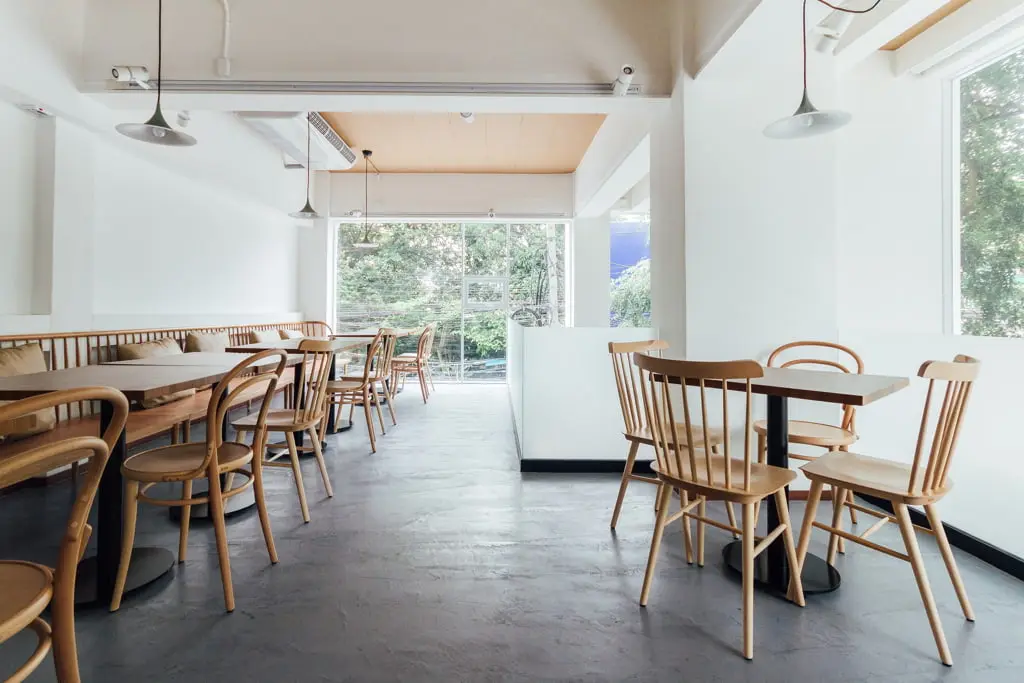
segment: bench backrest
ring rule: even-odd
[[[283,329],[300,331],[304,336],[325,336],[332,333],[330,326],[323,322],[315,321],[267,323],[246,325],[93,331],[16,335],[0,336],[0,349],[35,343],[40,345],[50,371],[54,370],[92,365],[118,360],[117,349],[120,344],[142,343],[172,337],[184,351],[186,338],[189,333],[202,334],[227,333],[233,346],[250,343],[250,332]],[[56,410],[58,421],[96,412],[91,405],[83,403],[60,406]]]

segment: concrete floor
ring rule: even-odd
[[[747,681],[982,682],[1024,680],[1024,585],[962,553],[957,557],[979,621],[965,623],[933,542],[922,537],[922,547],[956,665],[951,670],[940,665],[909,566],[859,546],[837,562],[845,581],[838,593],[810,598],[805,610],[760,593],[755,599],[756,660],[741,659],[740,587],[720,569],[719,550],[729,539],[717,530],[709,531],[707,568],[687,567],[678,533],[667,536],[648,610],[637,605],[652,525],[652,487],[633,484],[616,535],[607,526],[618,479],[606,476],[520,475],[517,464],[505,387],[441,386],[428,407],[411,390],[398,397],[399,425],[379,440],[379,452],[371,457],[362,427],[332,439],[327,457],[337,497],[325,500],[314,462],[304,463],[313,522],[303,525],[289,473],[269,471],[269,502],[281,564],[270,567],[255,513],[241,513],[228,524],[237,611],[224,613],[212,529],[205,523],[193,524],[188,562],[155,584],[127,598],[119,614],[82,610],[77,625],[83,680],[91,683],[150,681],[299,682],[332,681]],[[0,557],[50,558],[70,502],[66,487],[19,491],[0,500]],[[142,507],[137,543],[176,548],[178,531],[161,509]],[[0,679],[32,650],[31,636],[19,636],[0,647]],[[49,660],[30,681],[55,680]],[[885,529],[874,538],[899,544],[898,533]],[[823,552],[824,534],[816,536],[812,551]]]

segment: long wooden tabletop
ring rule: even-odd
[[[304,339],[309,339],[332,342],[335,351],[342,351],[366,347],[373,341],[374,335],[367,336],[343,337],[336,338],[314,337],[286,339],[232,346],[225,350],[229,353],[252,353],[265,350],[278,349],[283,350],[290,354],[303,353],[299,348]]]
[[[246,359],[240,357],[238,353],[220,352],[192,352],[190,353],[159,356],[147,358],[106,363],[107,365],[128,366],[194,366],[225,367],[232,368]],[[278,362],[278,356],[271,356],[253,363],[257,367],[275,366]],[[289,354],[286,358],[286,365],[290,366],[301,363],[302,359],[296,355]]]
[[[381,328],[365,328],[350,332],[340,332],[330,335],[333,338],[374,337]],[[391,330],[396,337],[405,337],[419,334],[423,328],[386,328]]]
[[[205,366],[199,365],[173,366],[105,364],[87,366],[0,378],[0,400],[15,400],[55,391],[92,386],[107,386],[120,390],[131,400],[140,401],[188,389],[201,387],[216,383],[232,369],[226,366]]]
[[[751,379],[752,392],[756,394],[769,395],[854,406],[864,406],[909,386],[909,378],[903,377],[766,367],[762,378]],[[745,380],[733,380],[728,382],[730,390],[745,391]],[[704,385],[709,388],[721,388],[721,381],[706,380]],[[688,380],[687,385],[698,385],[698,380]]]

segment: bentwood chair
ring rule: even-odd
[[[287,362],[286,354],[279,350],[268,350],[248,357],[232,369],[213,389],[207,413],[205,441],[169,445],[142,452],[126,459],[120,468],[125,481],[123,533],[121,556],[110,611],[117,611],[121,604],[134,543],[139,501],[158,506],[182,508],[179,541],[179,562],[185,562],[191,509],[192,505],[207,504],[214,528],[226,609],[230,613],[235,605],[226,532],[224,502],[252,486],[265,541],[272,565],[278,562],[265,501],[261,462],[254,454],[262,452],[265,439],[264,425],[275,390]],[[253,416],[255,425],[253,446],[237,441],[227,441],[221,431],[229,408],[241,393],[261,384],[265,385],[260,412]],[[150,498],[146,492],[157,483],[182,483],[181,499]],[[277,356],[278,362],[272,372],[256,372],[258,362]],[[193,496],[193,482],[205,478],[208,483],[207,495]],[[244,480],[237,486],[231,486],[238,474]],[[225,475],[226,486],[222,486],[221,475]]]
[[[769,356],[766,366],[785,368],[816,366],[809,369],[825,367],[846,373],[864,374],[864,364],[859,355],[848,347],[835,343],[823,341],[796,341],[778,347]],[[845,450],[859,439],[855,429],[855,407],[843,406],[842,418],[839,425],[797,420],[788,421],[789,443],[824,448],[829,451]],[[801,352],[807,349],[830,349],[839,352],[840,361],[810,357],[782,360],[791,349]],[[754,429],[758,436],[758,462],[766,462],[766,445],[767,423],[764,419],[754,423]],[[790,452],[789,459],[807,461],[814,461],[818,456]],[[849,513],[852,524],[857,524],[857,516],[854,507],[849,507]],[[833,506],[843,507],[836,499],[833,490]],[[844,545],[840,540],[839,551],[844,552]]]
[[[834,561],[838,538],[844,538],[902,560],[911,564],[941,661],[949,667],[953,663],[938,614],[917,541],[915,527],[933,534],[966,619],[973,622],[975,618],[936,506],[952,488],[949,473],[968,400],[981,365],[974,359],[960,354],[953,362],[928,361],[921,366],[918,376],[929,381],[912,465],[844,451],[831,452],[802,468],[803,473],[812,481],[798,551],[800,567],[807,554],[812,528],[817,527],[830,532],[828,562]],[[853,493],[861,493],[885,500],[891,504],[895,514],[890,516],[860,505],[856,509],[879,518],[878,522],[858,536],[843,530],[840,502]],[[868,540],[869,536],[890,521],[898,524],[906,552],[900,552]],[[814,521],[824,484],[831,485],[839,500],[835,502],[831,526]],[[930,528],[916,527],[910,517],[908,505],[923,506]],[[929,427],[934,415],[934,424],[928,445]],[[945,385],[940,409],[937,399]]]
[[[250,414],[232,423],[233,427],[240,432],[260,432],[261,424],[267,433],[284,433],[285,443],[266,444],[279,453],[265,458],[266,448],[259,451],[259,458],[264,466],[278,468],[290,468],[293,473],[302,516],[306,524],[311,520],[299,460],[299,449],[295,437],[296,432],[303,434],[310,440],[310,445],[303,444],[301,451],[311,450],[317,461],[327,496],[331,499],[334,495],[322,451],[320,423],[325,421],[327,392],[334,349],[330,341],[305,339],[299,343],[299,350],[303,352],[302,371],[299,375],[299,385],[295,388],[298,404],[288,409],[269,409],[264,416]],[[279,462],[286,452],[290,462]]]
[[[55,570],[36,563],[16,561],[0,561],[0,644],[29,627],[37,634],[38,644],[32,655],[7,681],[13,683],[24,681],[41,663],[52,646],[57,680],[61,683],[80,683],[74,619],[74,596],[77,568],[92,530],[87,520],[111,452],[125,425],[129,410],[128,401],[121,392],[106,387],[90,387],[50,393],[0,406],[0,423],[21,419],[38,411],[61,405],[97,401],[109,401],[114,405],[113,417],[102,437],[75,437],[53,442],[0,459],[0,488],[11,486],[47,472],[85,459],[89,461],[85,482],[78,487],[66,530],[61,541]],[[51,614],[52,627],[41,616],[48,606]]]
[[[708,524],[742,536],[743,654],[748,660],[753,658],[753,599],[755,558],[781,535],[791,566],[796,566],[797,558],[787,506],[785,488],[798,476],[793,471],[752,461],[752,379],[763,376],[763,369],[756,361],[702,362],[668,360],[637,353],[633,358],[640,371],[640,385],[644,408],[651,430],[656,457],[653,467],[661,484],[660,503],[640,599],[641,607],[647,604],[664,529],[672,521],[682,519],[687,559],[690,563],[689,518],[697,521],[697,563],[704,566],[704,525]],[[742,445],[742,459],[733,459],[729,414],[729,391],[722,387],[718,410],[707,397],[708,390],[725,383],[745,388]],[[757,542],[754,505],[773,495],[779,510],[780,524]],[[742,527],[723,524],[706,516],[706,502],[717,500],[736,503],[742,507]],[[715,454],[698,446],[697,430],[701,431],[704,445],[710,442],[710,431],[707,427],[709,411],[720,412],[723,429],[722,454]],[[790,590],[796,603],[804,607],[804,597],[799,572],[790,575]],[[681,499],[679,512],[669,516],[670,495],[673,487],[692,496],[692,500]],[[686,385],[695,385],[697,390],[680,390]],[[691,413],[701,416],[701,425],[692,417]]]
[[[428,401],[430,390],[434,388],[429,362],[432,355],[433,340],[436,332],[437,323],[430,323],[424,328],[419,337],[416,352],[401,354],[394,357],[392,363],[392,370],[393,374],[392,387],[396,387],[399,380],[404,384],[406,375],[416,373],[424,403]]]
[[[659,485],[659,479],[634,473],[635,462],[640,446],[653,446],[653,436],[647,422],[631,360],[632,353],[660,352],[668,348],[668,343],[660,339],[634,342],[610,342],[608,347],[612,360],[618,394],[624,425],[623,436],[630,445],[610,526],[615,529],[630,480]],[[713,450],[723,442],[722,429],[710,428],[707,433]],[[731,526],[736,526],[736,520],[732,504],[728,502],[726,508]],[[703,430],[699,425],[695,436],[697,448],[703,444]],[[656,497],[656,505],[660,499]]]
[[[397,424],[393,409],[393,397],[388,382],[392,379],[391,366],[397,337],[391,329],[380,329],[368,348],[362,374],[357,376],[345,376],[339,380],[327,382],[329,409],[340,411],[343,405],[350,406],[349,421],[351,422],[356,404],[363,406],[372,453],[376,453],[376,438],[372,414],[372,406],[376,409],[382,432],[386,434],[378,389],[378,384],[387,399],[391,412],[393,424]],[[335,425],[340,422],[336,418]]]

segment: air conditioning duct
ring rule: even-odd
[[[286,165],[292,160],[303,166],[307,163],[320,170],[347,170],[355,164],[357,155],[320,114],[311,111],[308,115],[312,130],[309,160],[306,154],[306,144],[307,126],[304,112],[235,112],[239,118],[285,155]]]

